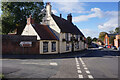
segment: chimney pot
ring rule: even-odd
[[[69,15],[68,13],[67,20],[71,22],[72,22],[72,17],[71,12]]]
[[[62,14],[60,14],[60,18],[62,18]]]

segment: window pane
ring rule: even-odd
[[[52,52],[56,51],[56,42],[52,42]]]
[[[43,42],[43,52],[48,52],[48,42]]]
[[[69,49],[69,44],[66,43],[66,51],[70,50]]]
[[[65,33],[65,38],[67,42],[68,40],[68,33]]]

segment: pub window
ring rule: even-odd
[[[48,52],[48,42],[43,42],[43,52]]]
[[[80,37],[80,40],[82,40],[82,37]]]
[[[78,35],[76,35],[76,39],[78,40]]]
[[[65,38],[67,42],[68,40],[68,33],[65,33]]]
[[[79,49],[79,42],[77,42],[76,45],[76,49]]]
[[[69,49],[69,44],[66,44],[66,51],[70,50]]]
[[[56,42],[52,42],[52,52],[56,51]]]

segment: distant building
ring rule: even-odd
[[[104,45],[109,45],[114,46],[114,40],[114,39],[117,34],[106,34],[104,40]],[[113,41],[111,41],[112,39]],[[111,37],[111,40],[110,39]]]
[[[116,46],[116,48],[120,47],[120,35],[116,35],[114,41],[114,46]]]

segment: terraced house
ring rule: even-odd
[[[23,31],[21,35],[28,35],[37,36],[37,40],[41,43],[39,43],[40,47],[39,46],[39,51],[41,54],[56,53],[62,53],[75,51],[84,50],[86,47],[87,49],[86,39],[82,32],[72,23],[72,16],[73,15],[69,14],[68,13],[67,20],[63,18],[62,19],[62,14],[59,15],[61,16],[58,16],[54,15],[51,11],[51,7],[50,3],[46,3],[46,7],[45,10],[46,10],[45,14],[46,14],[42,21],[42,24],[38,24],[34,23],[34,21],[31,17],[27,19],[27,24]]]

